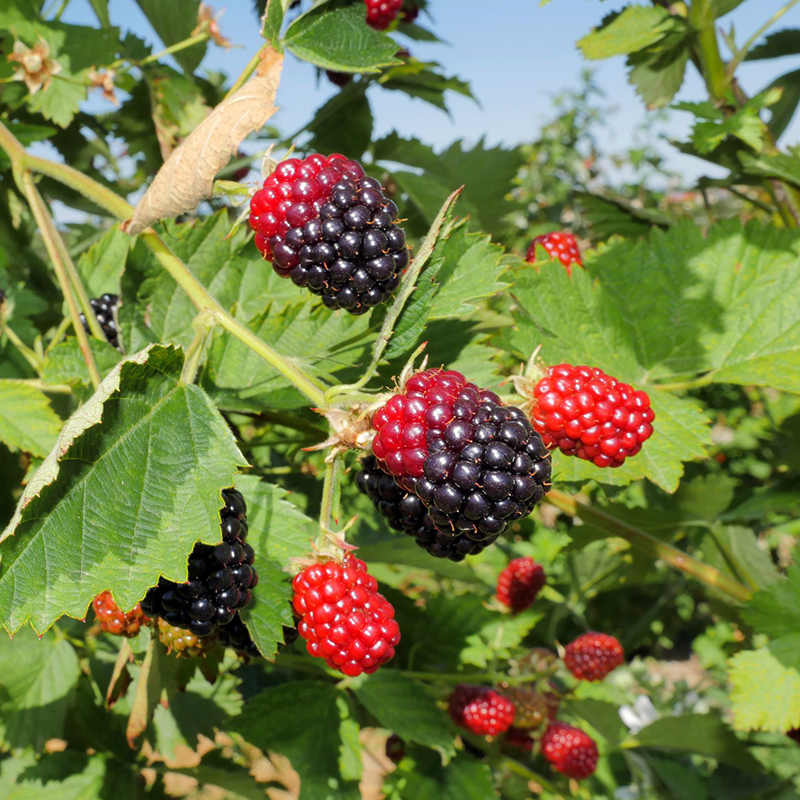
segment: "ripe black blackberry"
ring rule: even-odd
[[[392,529],[404,532],[413,537],[418,545],[435,557],[446,558],[455,561],[462,561],[466,556],[480,553],[491,541],[475,541],[459,532],[444,532],[437,530],[425,506],[417,496],[399,487],[393,478],[381,470],[375,457],[371,455],[364,458],[361,463],[361,470],[355,478],[359,490],[370,498],[376,508],[387,520]]]
[[[324,306],[358,315],[383,302],[398,286],[402,272],[410,261],[404,232],[396,223],[398,208],[384,195],[379,181],[366,176],[361,165],[338,154],[325,157],[315,153],[302,160],[291,158],[280,163],[251,200],[250,224],[256,232],[255,243],[266,259],[271,260],[277,273],[321,297]]]
[[[261,655],[238,611],[231,622],[219,628],[218,633],[218,639],[221,644],[233,648],[238,655],[258,659]],[[291,645],[299,636],[296,627],[283,626],[284,644]]]
[[[119,297],[115,294],[105,293],[99,298],[93,298],[89,301],[102,330],[108,342],[117,349],[120,349],[119,334],[116,319],[116,312],[119,301]],[[90,333],[89,323],[82,312],[80,318],[87,333]]]
[[[217,545],[196,544],[188,561],[189,581],[180,585],[162,578],[157,586],[149,589],[141,605],[147,615],[160,617],[173,626],[186,629],[198,636],[210,636],[218,627],[232,623],[238,610],[250,603],[252,589],[257,585],[258,576],[253,566],[254,550],[245,542],[248,530],[246,518],[246,504],[241,494],[233,488],[222,491],[225,506],[220,512],[223,541]]]

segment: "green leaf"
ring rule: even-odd
[[[729,680],[732,687],[730,697],[733,706],[734,726],[738,730],[786,731],[800,726],[800,673],[795,669],[786,667],[768,647],[757,650],[740,652],[729,661]]]
[[[283,46],[280,35],[284,20],[285,15],[284,0],[277,0],[274,2],[269,2],[266,12],[262,34],[264,39],[271,44],[273,48],[279,52],[283,52]]]
[[[619,715],[619,709],[615,704],[592,698],[585,698],[581,699],[574,699],[565,704],[571,713],[575,714],[585,720],[601,733],[609,742],[615,743],[619,741],[625,731],[625,727]]]
[[[89,0],[90,4],[95,12],[99,20],[102,27],[110,27],[110,21],[108,9],[108,4],[109,0]]]
[[[756,535],[752,529],[738,526],[730,526],[712,525],[702,542],[703,559],[724,573],[738,580],[742,580],[753,589],[764,589],[778,580],[779,574],[768,551],[760,547]]]
[[[679,23],[663,7],[645,7],[632,5],[625,8],[606,25],[596,29],[578,41],[578,46],[587,59],[604,59],[619,55],[625,55],[639,51],[657,42]]]
[[[45,384],[65,384],[89,386],[92,382],[77,337],[70,336],[50,352],[45,362],[42,374],[42,379]],[[91,337],[89,341],[90,347],[101,375],[104,375],[118,363],[123,356],[110,344]]]
[[[163,43],[167,47],[189,38],[197,24],[200,0],[183,0],[179,3],[165,3],[160,0],[135,0]],[[177,51],[173,56],[187,76],[191,76],[204,58],[208,42],[201,42],[190,47]]]
[[[609,193],[605,190],[602,194],[583,192],[576,192],[575,197],[591,229],[593,240],[602,241],[616,235],[626,238],[634,238],[648,234],[654,223],[667,228],[675,221],[658,213],[654,218],[651,214],[652,209],[639,209],[624,198]]]
[[[4,749],[32,747],[38,752],[49,739],[63,736],[66,713],[71,700],[72,692],[80,674],[78,658],[71,644],[52,632],[39,639],[31,628],[24,628],[12,640],[0,632],[0,741]]]
[[[249,541],[258,554],[257,566],[259,582],[253,593],[253,601],[241,614],[260,652],[267,658],[274,658],[278,644],[284,642],[282,625],[293,627],[291,576],[283,569],[290,564],[290,559],[307,554],[318,532],[316,523],[286,499],[288,493],[282,488],[260,481],[255,476],[239,476],[237,486],[244,495],[248,504]]]
[[[764,633],[773,638],[797,633],[800,629],[800,565],[793,565],[787,570],[785,579],[775,581],[767,588],[754,594],[742,613],[745,619],[758,633]]]
[[[764,40],[750,50],[744,60],[748,61],[770,59],[800,54],[800,28],[788,28],[767,35]]]
[[[793,118],[800,100],[800,70],[795,70],[778,78],[769,85],[766,90],[780,88],[782,92],[780,99],[770,107],[771,116],[768,125],[773,136],[777,139],[784,133]]]
[[[511,658],[513,648],[517,647],[528,634],[543,618],[543,613],[529,609],[509,617],[496,615],[491,619],[484,621],[479,630],[465,637],[467,646],[463,648],[460,654],[460,662],[483,668],[488,667],[495,658]]]
[[[628,56],[629,80],[644,101],[649,110],[660,108],[671,102],[683,83],[686,66],[691,53],[691,43],[684,29],[665,37],[654,45]]]
[[[739,154],[739,158],[744,168],[745,174],[769,177],[781,179],[800,187],[800,156],[795,151],[790,154],[784,153],[752,155],[744,152]]]
[[[689,714],[681,716],[662,717],[639,731],[635,737],[636,742],[641,746],[674,752],[684,752],[708,756],[748,772],[758,772],[760,767],[743,743],[738,740],[721,718],[713,714]]]
[[[25,753],[14,759],[0,762],[0,790],[10,777],[11,787],[4,797],[15,800],[89,800],[104,797],[106,791],[123,790],[117,795],[136,800],[142,796],[132,782],[125,787],[119,785],[115,787],[109,779],[116,768],[100,754],[90,758],[87,754],[69,750],[63,752],[48,754],[37,760],[29,753]],[[134,774],[128,770],[129,779]]]
[[[298,57],[325,69],[350,72],[376,72],[382,67],[397,63],[396,57],[397,45],[392,38],[366,24],[363,6],[359,4],[337,7],[326,3],[319,6],[313,7],[294,21],[286,31],[283,39],[284,45]]]
[[[449,758],[455,754],[453,736],[445,713],[437,707],[435,700],[420,684],[394,670],[386,669],[369,676],[354,688],[357,697],[377,720],[381,726],[390,730],[405,740],[436,749]]]
[[[678,798],[682,800],[707,800],[709,796],[703,781],[696,772],[671,759],[657,757],[649,753],[646,760],[670,794],[666,796]]]
[[[345,781],[360,781],[363,773],[363,751],[359,740],[360,728],[358,723],[352,714],[354,705],[349,698],[341,695],[337,699],[337,706],[340,716],[339,734],[341,742],[339,756],[339,763],[340,773]]]
[[[211,785],[225,791],[225,800],[264,800],[265,794],[264,785],[257,783],[254,777],[238,763],[221,755],[220,750],[214,750],[204,755],[199,765],[178,770],[170,769],[195,779],[201,787]]]
[[[468,83],[455,76],[446,76],[437,71],[438,64],[434,62],[423,62],[410,57],[402,65],[390,68],[384,72],[379,81],[382,87],[389,90],[401,91],[408,95],[425,101],[445,111],[448,111],[445,99],[445,92],[452,91],[475,100]]]
[[[384,784],[384,791],[391,790],[390,798],[401,800],[409,799],[418,800],[487,800],[498,796],[489,765],[478,760],[469,754],[461,753],[453,760],[444,765],[437,753],[417,747],[409,749],[409,754],[387,778]]]
[[[278,753],[287,757],[301,778],[299,800],[355,800],[360,796],[357,783],[344,781],[339,773],[339,736],[340,713],[336,703],[338,692],[333,684],[320,682],[300,681],[269,688],[249,700],[241,715],[230,720],[230,729],[243,734],[248,742],[265,751]]]
[[[373,130],[373,116],[370,104],[366,94],[366,84],[351,82],[330,98],[316,113],[305,129],[313,135],[308,144],[308,149],[315,152],[346,152],[354,158],[359,158],[366,150],[371,142]]]
[[[712,0],[714,17],[719,18],[729,13],[742,4],[745,0]]]
[[[161,575],[178,582],[187,580],[187,556],[196,541],[220,542],[219,513],[222,489],[232,484],[238,465],[246,464],[226,423],[200,388],[180,382],[183,354],[177,349],[154,346],[121,363],[104,379],[94,396],[67,421],[55,447],[28,484],[11,522],[0,539],[0,622],[12,632],[30,619],[36,630],[43,631],[62,615],[83,618],[90,602],[100,591],[111,589],[118,605],[125,610],[132,608]]]
[[[51,407],[49,399],[42,391],[19,381],[0,379],[0,439],[12,452],[21,451],[40,457],[44,456],[51,449],[62,426],[62,421]]]
[[[119,231],[119,226],[115,225],[82,254],[77,264],[79,274],[90,297],[95,298],[105,293],[120,294],[121,278],[124,271],[128,252],[131,244],[131,237]]]

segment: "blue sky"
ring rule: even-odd
[[[460,137],[472,142],[484,135],[490,143],[515,144],[533,139],[551,109],[551,97],[562,89],[576,87],[585,62],[574,43],[609,12],[626,6],[622,0],[554,0],[541,9],[538,0],[430,0],[431,19],[420,19],[449,44],[407,43],[416,57],[442,62],[446,71],[469,81],[480,105],[453,93],[448,97],[451,117],[428,105],[395,92],[372,90],[371,99],[379,136],[394,129],[404,135],[414,135],[435,146],[443,146]],[[646,112],[627,80],[623,57],[595,63],[597,80],[606,93],[606,102],[615,108],[601,144],[617,152],[628,144]],[[259,44],[258,27],[251,0],[210,0],[215,9],[224,11],[220,24],[223,32],[238,48],[227,51],[212,45],[201,67],[237,76]],[[285,133],[299,128],[336,89],[325,80],[317,82],[314,68],[289,56],[278,98],[281,109],[273,120]],[[786,0],[748,0],[721,21],[727,31],[733,22],[740,43],[784,4]],[[776,77],[800,66],[799,57],[744,64],[739,73],[744,90],[754,94]],[[133,0],[109,0],[112,23],[130,30],[158,47],[158,39]],[[666,144],[662,150],[669,155],[669,165],[690,177],[718,172],[696,159],[678,154]],[[71,23],[96,24],[88,0],[73,0],[63,18]],[[679,99],[696,100],[706,97],[700,78],[691,66]],[[685,137],[689,128],[689,114],[674,112],[662,129],[673,136]],[[786,14],[772,30],[800,25],[800,5]],[[783,144],[800,143],[800,113],[782,139]]]

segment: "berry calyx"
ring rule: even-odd
[[[562,364],[549,368],[533,389],[531,419],[534,427],[541,435],[546,445],[551,448],[557,447],[565,454],[591,461],[598,467],[619,467],[627,458],[637,454],[646,440],[652,435],[654,414],[647,394],[617,380],[595,367]]]
[[[313,656],[323,658],[330,667],[352,677],[364,672],[371,673],[393,658],[401,634],[391,605],[377,590],[377,581],[368,573],[366,563],[349,554],[343,562],[331,561],[309,565],[293,579],[293,608],[301,618],[297,630],[306,643],[306,649]]]
[[[102,330],[108,342],[117,349],[121,349],[119,338],[119,331],[117,326],[116,315],[119,299],[118,295],[107,293],[98,298],[93,298],[89,301]],[[80,318],[86,332],[91,333],[85,314],[81,313]]]
[[[392,529],[404,532],[413,537],[417,544],[433,556],[461,562],[467,555],[473,555],[482,551],[487,543],[483,541],[476,541],[465,535],[439,532],[434,524],[424,504],[416,495],[398,486],[393,478],[381,470],[375,457],[371,455],[364,458],[361,463],[361,470],[356,476],[356,482],[359,490],[371,499],[375,507],[385,518]]]
[[[543,498],[550,487],[550,465],[547,449],[522,410],[515,407],[503,407],[497,395],[468,383],[459,372],[431,369],[411,375],[400,392],[373,414],[372,423],[377,433],[373,441],[373,451],[383,469],[395,476],[402,488],[414,493],[424,504],[437,530],[450,537],[463,535],[486,546],[495,540],[510,522],[528,515]]]
[[[624,663],[624,651],[619,641],[611,635],[594,632],[588,632],[579,636],[566,647],[564,661],[569,671],[577,678],[581,680],[594,681],[602,680],[612,671]]]
[[[540,591],[546,582],[546,576],[542,566],[529,557],[520,557],[510,561],[500,574],[497,584],[497,596],[499,601],[510,608],[514,613],[518,613],[532,605]]]
[[[366,23],[377,30],[384,30],[393,22],[400,12],[403,5],[403,0],[365,0],[366,10]]]
[[[494,736],[507,730],[514,723],[515,711],[513,703],[504,696],[487,687],[458,684],[449,698],[449,714],[456,724],[478,735]]]
[[[562,722],[551,722],[542,738],[542,751],[545,757],[556,770],[569,777],[579,780],[589,777],[596,769],[599,756],[597,746],[593,739],[582,730]]]
[[[531,242],[526,253],[526,262],[535,264],[536,258],[536,245],[542,245],[551,257],[559,260],[566,269],[567,273],[571,275],[572,264],[583,266],[576,238],[572,233],[565,231],[544,234],[536,237]]]
[[[277,274],[320,296],[325,306],[358,315],[383,302],[399,285],[402,272],[410,261],[404,231],[396,224],[398,209],[384,194],[379,181],[366,176],[361,164],[338,154],[327,156],[313,154],[303,159],[290,158],[280,162],[251,200],[249,222],[255,233],[255,244],[266,260],[271,261]]]
[[[120,635],[130,638],[137,635],[142,625],[148,624],[151,620],[143,613],[140,603],[127,613],[122,612],[114,600],[110,591],[105,591],[95,597],[92,603],[96,617],[103,631],[115,635]]]
[[[527,730],[538,728],[548,719],[548,703],[542,695],[525,687],[508,687],[502,686],[503,695],[512,702],[515,708],[515,715],[514,724],[516,728]]]
[[[157,586],[150,589],[141,604],[146,613],[163,618],[171,625],[186,629],[198,636],[209,636],[220,626],[229,624],[234,618],[236,612],[249,604],[252,590],[258,583],[258,574],[253,566],[254,550],[246,541],[248,531],[245,499],[236,489],[222,490],[224,505],[220,512],[222,542],[216,545],[196,544],[188,561],[188,582],[179,584],[162,578]]]
[[[216,646],[216,637],[212,636],[200,637],[188,630],[179,628],[171,625],[163,619],[159,619],[157,624],[159,639],[166,648],[168,653],[180,658],[199,657],[204,657]]]

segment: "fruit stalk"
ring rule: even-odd
[[[633,546],[712,587],[726,593],[740,602],[746,602],[752,596],[752,591],[741,583],[723,574],[713,567],[697,559],[635,527],[624,522],[591,505],[586,500],[552,489],[545,500],[561,510],[611,535],[625,539]]]

